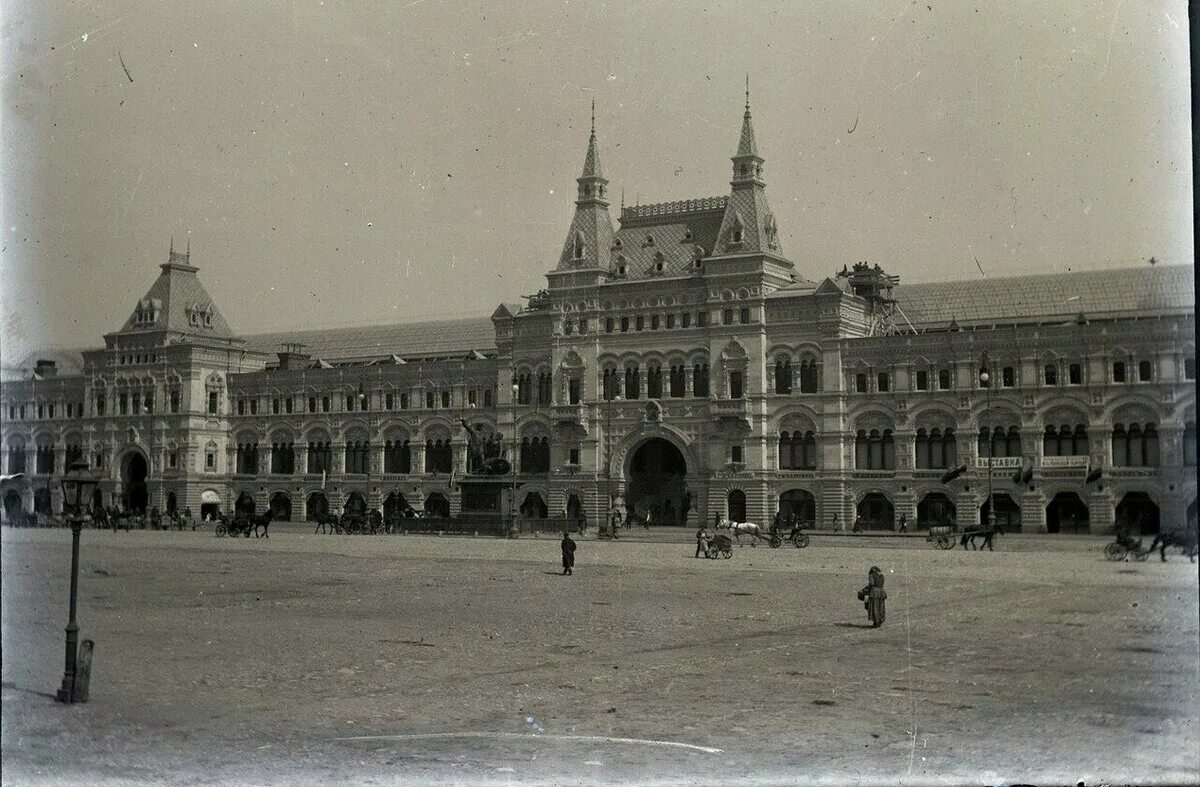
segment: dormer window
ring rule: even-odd
[[[615,249],[619,249],[623,248],[622,240],[618,237],[614,242],[612,248]]]
[[[654,246],[655,243],[653,235],[649,234],[646,236],[645,243],[646,246]]]
[[[583,259],[586,252],[586,246],[582,234],[577,231],[574,237],[574,248],[573,255],[575,260]]]
[[[654,261],[654,271],[661,274],[664,270],[664,255],[660,252],[655,254]]]
[[[732,233],[732,243],[739,243],[743,242],[743,230],[740,228],[735,228]]]
[[[617,261],[616,272],[618,276],[626,276],[626,262],[624,256],[618,256]]]

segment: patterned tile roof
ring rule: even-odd
[[[726,197],[717,197],[623,208],[611,253],[611,265],[615,270],[623,257],[628,279],[689,275],[695,272],[694,264],[699,246],[705,257],[713,254],[727,201]],[[660,272],[654,268],[660,260],[664,269]]]
[[[233,333],[229,325],[196,275],[198,269],[188,263],[190,255],[171,250],[168,263],[160,266],[162,272],[136,306],[119,332],[159,331],[165,329],[204,337],[231,338]],[[143,307],[153,308],[158,317],[152,322],[139,322],[137,318]]]
[[[278,353],[285,342],[303,344],[306,352],[317,358],[329,361],[341,359],[374,357],[394,354],[402,358],[466,355],[469,351],[494,352],[496,348],[494,327],[489,317],[474,317],[460,319],[268,333],[246,336],[246,350],[271,354]]]
[[[1010,322],[1023,318],[1068,318],[1082,313],[1088,317],[1169,310],[1194,309],[1194,267],[1157,265],[1145,267],[1031,275],[980,280],[935,282],[897,286],[893,293],[905,315],[915,325],[933,325],[956,320],[960,323],[987,322]]]

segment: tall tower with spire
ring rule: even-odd
[[[603,174],[598,150],[595,127],[595,109],[593,100],[591,122],[591,130],[581,176],[577,179],[577,193],[575,213],[555,271],[598,270],[607,270],[614,236],[614,229],[608,210],[607,190],[608,182]]]
[[[715,254],[764,253],[782,257],[775,218],[767,202],[763,177],[763,160],[758,151],[751,118],[749,86],[749,77],[747,77],[745,110],[737,150],[732,159],[733,164],[732,191],[718,236]]]

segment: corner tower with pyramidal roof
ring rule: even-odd
[[[731,265],[724,258],[745,260],[749,257],[758,258],[761,272],[766,279],[774,279],[777,287],[792,281],[794,266],[783,254],[776,219],[768,204],[764,176],[764,159],[759,153],[752,123],[750,104],[749,81],[747,77],[745,109],[736,154],[732,157],[733,171],[731,191],[712,254],[706,268],[727,271]],[[731,266],[740,271],[747,266],[743,264]]]
[[[601,275],[609,269],[614,230],[608,207],[607,193],[608,181],[603,174],[598,148],[595,127],[595,107],[593,101],[590,134],[582,172],[577,181],[577,193],[575,212],[556,267],[550,275],[551,286],[574,286],[599,283]]]

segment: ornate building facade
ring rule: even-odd
[[[61,509],[57,477],[79,457],[104,476],[96,501],[136,509],[270,509],[293,521],[343,509],[422,510],[446,516],[601,516],[614,503],[658,523],[694,525],[717,517],[766,522],[779,510],[790,510],[821,527],[892,527],[902,514],[917,527],[944,521],[979,522],[994,507],[996,520],[1026,532],[1106,532],[1122,517],[1147,532],[1196,518],[1195,333],[1192,267],[1169,266],[909,285],[865,262],[810,281],[782,249],[747,103],[726,196],[622,208],[614,226],[593,127],[578,185],[575,212],[547,287],[521,307],[503,304],[488,318],[237,336],[207,294],[187,253],[171,252],[158,278],[102,348],[6,369],[1,395],[4,516]]]

